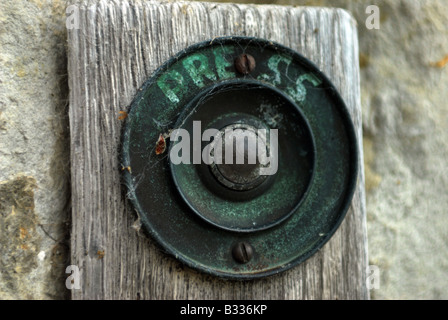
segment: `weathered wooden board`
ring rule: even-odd
[[[70,103],[72,197],[73,222],[71,240],[72,264],[79,266],[81,273],[81,289],[72,291],[73,299],[369,299],[366,283],[367,249],[363,167],[357,31],[356,23],[347,12],[339,9],[204,3],[105,0],[74,2],[77,27],[68,31]],[[243,282],[226,281],[202,274],[183,266],[174,259],[164,254],[148,239],[138,233],[135,227],[136,214],[126,200],[124,189],[120,182],[119,146],[122,121],[118,120],[119,110],[125,110],[142,84],[154,70],[175,53],[196,42],[228,35],[256,36],[278,42],[296,50],[315,62],[331,79],[345,100],[357,129],[361,154],[361,165],[357,189],[350,209],[344,221],[332,239],[316,254],[306,262],[280,275],[260,280]]]

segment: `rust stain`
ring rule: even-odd
[[[430,64],[433,67],[442,68],[446,66],[447,63],[448,65],[448,55],[445,56],[445,57],[438,61]]]
[[[129,166],[123,166],[123,164],[121,169],[122,171],[126,170],[130,173],[132,173],[131,167]]]
[[[25,228],[21,227],[19,228],[20,232],[20,236],[19,236],[22,240],[26,238],[28,234],[28,232]]]
[[[105,252],[104,250],[98,250],[97,252],[97,256],[98,260],[100,260],[104,258]]]
[[[160,133],[159,138],[156,144],[156,148],[155,153],[156,151],[156,155],[159,155],[165,152],[166,148],[166,142],[165,138],[163,134],[161,134]]]
[[[118,114],[119,112],[118,120],[123,120],[127,118],[128,114],[126,111],[119,111]]]

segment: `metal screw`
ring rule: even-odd
[[[240,73],[244,75],[246,75],[253,71],[256,67],[256,63],[254,57],[248,54],[241,54],[235,59],[234,63],[236,70]]]
[[[253,249],[253,248],[249,243],[245,242],[239,242],[233,247],[232,251],[232,255],[235,260],[240,263],[244,264],[248,262],[252,259],[254,250]]]

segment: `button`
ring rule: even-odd
[[[358,152],[355,131],[343,100],[331,82],[312,62],[293,50],[267,40],[243,37],[223,37],[195,44],[171,58],[145,82],[130,105],[123,129],[121,163],[130,170],[122,170],[125,192],[149,236],[158,242],[164,251],[192,268],[215,276],[233,279],[253,279],[278,274],[303,262],[320,249],[332,236],[344,218],[351,202],[356,185],[358,170]]]

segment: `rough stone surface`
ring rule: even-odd
[[[448,156],[448,92],[446,88],[448,68],[443,66],[448,52],[448,8],[443,0],[389,0],[385,1],[369,0],[275,0],[250,2],[343,7],[352,12],[359,24],[360,57],[362,72],[362,101],[363,105],[369,248],[370,263],[379,267],[381,274],[380,289],[372,291],[372,297],[378,299],[448,299],[446,271],[448,267],[448,217],[445,213],[448,206],[448,178],[446,160]],[[65,297],[64,269],[67,265],[65,243],[69,173],[66,104],[67,95],[65,53],[65,1],[35,0],[29,1],[1,0],[0,5],[0,245],[0,299],[17,298],[51,299]],[[366,6],[379,5],[381,16],[380,30],[368,30],[365,26]]]
[[[65,1],[29,1],[1,0],[0,5],[0,248],[0,299],[61,299],[67,296],[65,285],[65,268],[68,264],[67,226],[69,192],[68,188],[69,170],[68,153],[69,147],[66,108],[68,91],[67,86],[66,55]]]

